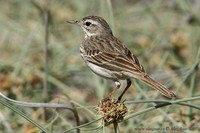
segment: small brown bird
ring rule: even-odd
[[[131,78],[139,79],[158,90],[160,93],[169,98],[176,97],[176,95],[166,87],[158,82],[154,80],[145,73],[145,71],[136,56],[127,48],[125,46],[121,41],[114,36],[110,27],[106,21],[102,18],[97,16],[88,16],[79,20],[75,20],[67,21],[68,23],[75,24],[79,26],[83,29],[85,33],[85,37],[80,47],[80,52],[82,57],[85,62],[93,72],[102,77],[113,80],[115,82],[116,86],[110,94],[109,96],[114,93],[118,89],[119,89],[121,84],[118,80],[126,80],[127,84],[123,92],[118,98],[119,102],[131,84]]]

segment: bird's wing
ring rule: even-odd
[[[105,68],[109,70],[118,71],[124,71],[138,73],[144,72],[144,70],[142,66],[139,62],[137,58],[116,38],[114,37],[112,38],[108,37],[101,40],[101,37],[97,39],[94,38],[94,41],[89,40],[91,41],[83,42],[83,48],[81,48],[85,51],[81,53],[84,59],[85,60],[101,67]]]

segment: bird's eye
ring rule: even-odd
[[[85,24],[86,26],[90,26],[91,24],[92,23],[87,21]]]

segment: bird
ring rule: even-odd
[[[119,89],[121,85],[120,80],[126,80],[126,86],[118,98],[118,101],[120,101],[125,93],[131,85],[132,83],[131,79],[137,79],[143,82],[157,90],[163,95],[169,98],[176,97],[176,94],[170,90],[165,86],[153,79],[147,74],[138,59],[118,38],[114,36],[112,31],[109,25],[106,20],[101,17],[97,16],[87,16],[77,20],[67,20],[68,23],[77,25],[81,27],[85,33],[85,37],[80,45],[80,53],[82,58],[89,68],[96,74],[104,78],[112,80],[116,85],[115,87],[108,96],[109,98],[113,94]]]

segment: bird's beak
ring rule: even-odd
[[[75,20],[70,20],[68,21],[65,22],[72,24],[76,24],[79,25],[79,21]]]

